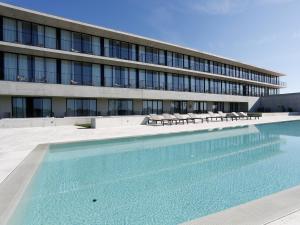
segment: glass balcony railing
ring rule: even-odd
[[[31,32],[4,28],[3,31],[3,40],[5,41],[41,47],[57,49],[60,45],[60,50],[82,53],[96,55],[103,55],[107,57],[118,58],[126,60],[130,60],[143,62],[151,64],[162,65],[178,68],[189,69],[195,71],[205,72],[225,76],[232,77],[254,81],[286,87],[286,83],[270,77],[269,76],[259,75],[247,72],[236,71],[231,69],[229,70],[216,66],[213,67],[202,64],[192,63],[190,62],[188,67],[184,67],[184,60],[180,58],[175,58],[165,57],[164,54],[162,58],[159,54],[149,53],[140,53],[134,48],[117,46],[103,47],[103,52],[100,42],[100,38],[93,38],[93,36],[87,36],[90,38],[82,39],[67,39],[63,37],[58,40],[55,37],[33,31]],[[19,79],[26,79],[26,77],[19,77]]]

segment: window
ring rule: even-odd
[[[159,75],[159,89],[161,90],[165,90],[165,74],[162,72],[160,72]]]
[[[173,88],[173,78],[172,74],[167,74],[167,90],[171,91],[175,90]]]
[[[66,112],[66,116],[96,116],[97,114],[97,106],[96,99],[67,99],[67,105]]]
[[[72,35],[72,51],[79,52],[81,52],[82,49],[81,44],[81,34],[76,32],[73,32]]]
[[[46,82],[49,83],[57,83],[57,63],[56,59],[54,59],[46,58],[45,60],[46,76]]]
[[[143,103],[143,107],[142,114],[162,114],[163,112],[163,105],[162,101],[150,100],[144,100]]]
[[[184,55],[184,68],[187,68],[188,70],[189,66],[189,57],[186,55]]]
[[[44,31],[45,33],[44,29],[44,26],[35,24],[32,24],[32,44],[36,46],[43,47],[44,47]]]
[[[159,50],[159,64],[164,65],[165,65],[165,52],[163,50]]]
[[[56,49],[57,46],[56,41],[57,43],[56,38],[56,29],[52,27],[47,27],[46,25],[45,30],[45,47],[48,48]]]
[[[52,116],[52,102],[51,98],[34,98],[26,97],[28,98],[22,97],[13,97],[12,100],[12,116],[15,118],[37,117],[45,117]]]
[[[104,68],[104,86],[108,87],[112,87],[113,85],[113,79],[112,70],[112,66],[109,66],[105,65]]]
[[[146,70],[139,70],[139,88],[145,88],[146,86],[145,71]]]
[[[12,42],[16,42],[17,40],[17,29],[16,20],[4,17],[3,20],[3,40],[5,41]]]
[[[26,100],[25,98],[13,97],[12,100],[12,117],[15,118],[25,118],[26,116]]]
[[[101,84],[101,72],[100,65],[98,64],[93,64],[92,67],[92,85],[95,86],[100,86]]]
[[[171,113],[177,113],[186,114],[187,112],[187,102],[185,101],[172,101],[171,104],[170,109]]]
[[[71,84],[72,74],[72,63],[71,61],[63,60],[61,62],[61,83],[64,84]]]
[[[100,56],[101,55],[101,51],[100,38],[98,37],[93,36],[92,39],[92,54]]]
[[[17,79],[17,67],[18,69],[17,60],[17,54],[8,53],[4,53],[4,80],[11,81],[16,81]]]
[[[136,69],[131,68],[130,70],[129,68],[129,84],[130,88],[136,88],[136,76],[137,74]]]
[[[88,63],[83,63],[82,66],[82,84],[85,85],[92,85],[92,64]]]
[[[34,81],[36,82],[40,82],[45,83],[46,81],[45,67],[45,63],[44,58],[38,57],[34,57]]]
[[[19,55],[18,58],[18,71],[17,80],[20,81],[29,81],[30,79],[31,71],[32,73],[31,66],[31,60],[29,56],[23,55]]]
[[[85,53],[92,53],[92,38],[91,36],[86,34],[82,34],[82,52]]]
[[[18,42],[24,44],[31,44],[31,24],[28,22],[23,21],[19,21],[17,22],[18,32]]]
[[[131,100],[109,100],[108,103],[108,115],[132,115],[133,113],[133,101]]]
[[[71,51],[72,47],[72,39],[71,32],[65,30],[61,30],[61,48],[62,50]]]

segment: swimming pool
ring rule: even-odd
[[[51,145],[10,220],[8,225],[92,225],[96,224],[115,225],[173,225],[214,213],[300,184],[300,128],[300,121],[261,125],[212,131],[133,138],[65,144]]]

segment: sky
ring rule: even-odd
[[[7,0],[3,2],[35,10],[101,26],[157,39],[206,52],[215,54],[287,74],[281,80],[287,83],[287,88],[281,90],[281,93],[300,92],[300,0],[150,0],[146,1],[142,0],[67,0]]]

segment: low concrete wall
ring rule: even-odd
[[[146,124],[147,120],[146,116],[142,116],[140,115],[138,116],[118,116],[100,117],[92,118],[91,122],[92,126],[92,128],[96,128],[115,127],[134,126],[145,124]]]
[[[275,113],[262,113],[263,118],[264,117],[271,116],[295,116],[300,115],[300,112],[279,112]]]
[[[259,100],[259,104],[257,104],[256,111],[271,112],[300,112],[300,93],[289,93],[291,94],[286,94],[274,95],[262,97]]]
[[[44,118],[15,118],[1,119],[0,122],[0,128],[12,128],[33,127],[39,127],[58,126],[81,124],[91,123],[91,121],[92,117],[69,117],[61,118],[48,117]]]

